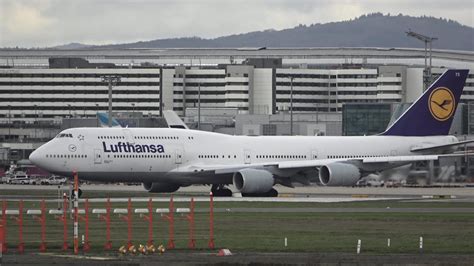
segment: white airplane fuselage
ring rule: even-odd
[[[196,176],[200,166],[211,165],[239,165],[285,161],[301,161],[319,159],[339,159],[415,155],[411,150],[415,147],[449,144],[458,141],[454,136],[408,137],[394,136],[336,136],[234,136],[202,131],[166,128],[75,128],[65,130],[56,137],[36,150],[30,157],[39,166],[53,173],[66,176],[72,176],[73,171],[77,171],[81,179],[114,182],[171,182],[183,185],[196,184],[232,184],[232,177],[222,176],[222,180]],[[387,169],[387,165],[372,164],[367,171],[378,171]],[[392,163],[390,167],[399,166]],[[183,173],[182,169],[190,169]]]

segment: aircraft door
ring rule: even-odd
[[[318,159],[318,151],[316,150],[312,150],[311,153],[311,159],[314,160]]]
[[[99,149],[94,149],[94,164],[101,164],[102,162],[102,151]]]
[[[132,144],[134,144],[134,137],[132,133],[129,129],[125,129],[123,130],[124,132],[124,136],[125,134],[126,141]]]
[[[182,164],[183,158],[183,150],[181,149],[176,149],[175,156],[175,163],[178,164]]]
[[[249,150],[244,150],[244,163],[246,164],[250,164],[251,162],[251,151]]]

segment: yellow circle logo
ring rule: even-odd
[[[434,89],[429,98],[429,109],[432,115],[436,120],[440,121],[444,121],[450,118],[454,113],[455,101],[453,93],[449,89],[445,87],[441,87]]]

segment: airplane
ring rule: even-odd
[[[200,184],[212,185],[211,192],[216,196],[231,196],[232,192],[227,186],[232,184],[244,196],[277,196],[278,192],[274,188],[275,183],[290,187],[298,183],[309,185],[316,182],[324,186],[351,186],[364,176],[419,161],[434,160],[451,155],[456,146],[474,141],[458,141],[456,137],[447,135],[468,74],[468,70],[446,70],[385,132],[371,136],[236,136],[188,129],[177,121],[175,126],[167,128],[71,128],[60,132],[57,136],[34,151],[29,158],[34,164],[54,174],[71,177],[76,170],[80,179],[108,182],[141,182],[149,192],[173,192],[184,186]]]
[[[98,111],[97,115],[97,118],[100,123],[100,126],[103,127],[109,127],[108,123],[109,119],[109,118],[108,114],[104,113],[100,113]],[[122,127],[118,121],[114,118],[112,118],[112,127],[118,127],[118,128]]]

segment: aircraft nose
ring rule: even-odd
[[[39,149],[41,148],[39,148],[35,150],[30,154],[29,158],[30,162],[34,164],[35,165],[39,166],[40,160],[40,153]]]

